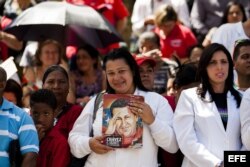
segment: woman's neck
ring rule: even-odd
[[[130,88],[127,92],[123,92],[115,91],[116,94],[134,94],[134,93],[136,89],[134,86]]]
[[[214,85],[212,86],[214,93],[224,93],[225,88],[225,84],[221,84],[219,85]]]
[[[57,118],[63,110],[64,105],[65,107],[66,101],[63,103],[59,103],[57,109],[56,109],[54,117]]]
[[[92,68],[88,70],[83,72],[79,72],[84,76],[87,77],[91,77],[95,76],[95,70],[96,69]]]

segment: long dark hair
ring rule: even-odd
[[[135,87],[136,87],[142,90],[147,91],[148,91],[143,85],[140,77],[139,68],[135,60],[129,51],[125,48],[117,48],[119,49],[115,49],[109,53],[104,57],[103,64],[103,68],[106,72],[106,65],[108,61],[113,61],[119,59],[123,59],[129,67],[133,74],[133,80]],[[115,91],[110,85],[107,79],[106,78],[107,85],[106,92],[109,93],[115,93]]]
[[[228,60],[229,66],[228,76],[225,82],[225,88],[224,92],[230,91],[234,97],[237,103],[237,107],[241,106],[240,105],[241,100],[241,96],[239,92],[234,88],[234,82],[233,65],[233,61],[229,52],[223,45],[216,43],[212,43],[212,44],[205,48],[201,56],[198,66],[197,76],[197,80],[201,82],[201,84],[198,88],[197,90],[197,94],[201,97],[202,100],[206,101],[205,96],[205,95],[207,91],[211,94],[214,93],[213,89],[210,82],[209,83],[209,78],[207,72],[207,67],[215,52],[220,51],[224,52],[226,55]],[[211,101],[213,101],[213,99],[211,96]]]
[[[93,65],[96,70],[99,66],[100,68],[99,63],[99,54],[98,50],[97,50],[92,46],[88,44],[84,44],[80,46],[77,50],[76,54],[73,56],[72,57],[70,60],[70,70],[73,71],[71,70],[76,70],[78,69],[77,64],[77,53],[81,50],[83,50],[87,52],[91,58],[92,59],[96,61]]]
[[[245,22],[247,19],[246,13],[242,4],[236,1],[230,1],[227,5],[225,11],[224,9],[223,16],[221,21],[221,25],[222,24],[228,23],[227,16],[228,18],[229,11],[232,6],[235,5],[239,7],[243,15],[242,22]]]

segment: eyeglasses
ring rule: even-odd
[[[250,46],[250,39],[239,39],[235,41],[234,47],[238,46],[240,44],[249,44]]]

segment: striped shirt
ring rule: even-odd
[[[33,152],[38,153],[39,149],[39,144],[38,135],[32,119],[25,111],[4,99],[3,98],[3,102],[0,108],[0,142],[1,140],[0,149],[0,162],[1,166],[10,166],[8,153],[9,145],[10,141],[17,139],[19,140],[21,153],[24,154],[29,152]]]

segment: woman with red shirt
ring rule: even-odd
[[[163,57],[170,58],[174,55],[178,57],[182,63],[188,59],[188,49],[192,46],[197,44],[197,40],[192,32],[189,28],[184,26],[178,22],[178,18],[177,14],[171,5],[164,5],[157,10],[155,14],[155,21],[156,27],[155,32],[159,35],[160,39],[161,48],[163,56]]]

